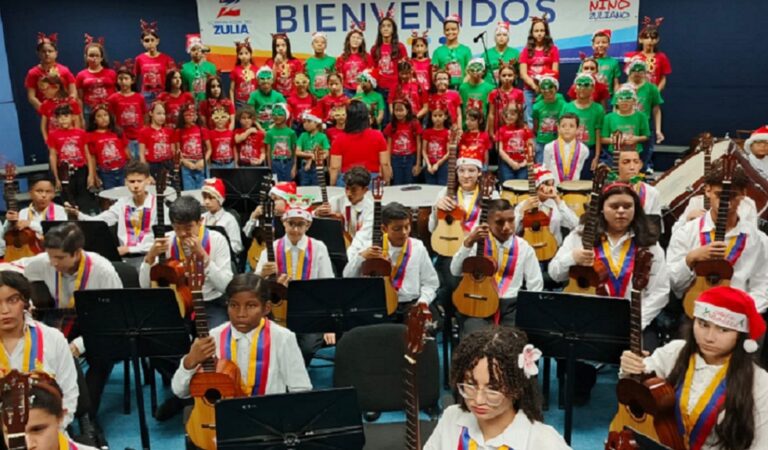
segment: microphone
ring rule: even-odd
[[[486,34],[486,31],[483,31],[475,37],[473,38],[473,42],[476,43]]]

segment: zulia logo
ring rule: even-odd
[[[219,4],[225,5],[220,8],[216,18],[227,17],[240,17],[240,9],[232,6],[239,3],[239,0],[219,0]]]

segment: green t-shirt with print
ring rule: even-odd
[[[286,101],[284,96],[276,90],[272,89],[269,94],[265,95],[259,88],[251,93],[247,103],[253,106],[257,114],[257,119],[264,129],[268,129],[272,124],[272,106],[277,103],[285,103]]]
[[[562,95],[556,95],[554,101],[550,102],[546,102],[542,97],[534,103],[532,110],[532,117],[535,122],[537,127],[535,131],[536,135],[536,142],[542,144],[546,144],[555,140],[558,136],[557,127],[558,120],[566,103]]]
[[[189,61],[183,64],[180,72],[184,88],[194,96],[196,103],[206,98],[206,83],[209,76],[214,76],[218,73],[215,65],[208,61],[203,61],[199,64]]]
[[[603,122],[603,127],[600,131],[603,138],[610,138],[615,131],[620,131],[626,136],[650,136],[649,123],[646,115],[640,112],[636,111],[626,117],[617,113],[619,112],[612,112],[606,115]],[[636,147],[638,152],[642,152],[643,148],[642,143],[637,143]],[[608,151],[613,153],[613,146],[609,145]]]
[[[446,69],[451,77],[451,87],[458,87],[463,81],[466,67],[472,58],[472,52],[465,44],[460,44],[456,47],[452,48],[442,45],[435,50],[432,57],[432,65],[441,69]]]
[[[657,86],[649,82],[644,82],[641,86],[637,88],[637,106],[638,110],[646,115],[649,119],[653,117],[653,108],[662,105],[664,101]]]
[[[377,117],[379,111],[384,111],[386,107],[386,104],[382,95],[378,92],[372,90],[367,93],[363,92],[355,94],[354,98],[360,100],[368,106],[369,110],[373,110],[374,114],[374,117]]]
[[[331,146],[325,133],[319,132],[312,134],[305,131],[299,137],[296,143],[296,148],[305,152],[310,152],[315,150],[318,146],[326,152]]]
[[[488,61],[485,62],[489,64],[489,68],[486,70],[485,81],[495,86],[496,84],[495,73],[498,69],[500,65],[499,61],[502,60],[507,64],[511,60],[515,60],[514,66],[516,75],[519,71],[519,66],[520,52],[516,49],[509,46],[501,54],[495,46],[492,48],[488,49]]]
[[[604,109],[600,103],[592,102],[590,106],[586,108],[579,108],[574,100],[566,104],[562,111],[562,115],[569,113],[573,113],[579,117],[579,138],[582,142],[591,147],[595,145],[596,141],[599,137],[598,130],[601,130],[605,114]]]
[[[327,79],[328,75],[335,71],[335,67],[336,59],[325,54],[321,59],[314,56],[307,59],[305,65],[305,71],[310,81],[309,88],[309,92],[317,98],[323,97],[329,93]]]
[[[606,56],[601,58],[597,58],[598,68],[598,72],[602,77],[602,81],[607,85],[610,95],[613,95],[614,91],[614,80],[619,80],[622,72],[618,61],[614,57]]]
[[[484,117],[487,117],[487,111],[489,95],[495,89],[494,85],[482,80],[479,84],[473,84],[469,82],[462,83],[459,89],[459,94],[462,101],[462,109],[465,115],[469,109],[480,109],[483,113]]]
[[[274,160],[284,160],[293,158],[297,140],[295,132],[290,128],[286,126],[277,128],[276,126],[267,131],[264,142],[268,145],[271,153],[271,158]]]

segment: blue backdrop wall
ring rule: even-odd
[[[685,144],[697,133],[706,129],[720,135],[741,128],[755,128],[767,122],[768,88],[768,51],[762,40],[768,9],[768,2],[744,0],[640,0],[640,16],[664,16],[661,47],[672,60],[673,71],[664,94],[664,130],[669,144]],[[117,2],[35,0],[32,4],[19,1],[0,0],[7,63],[0,45],[0,78],[6,62],[10,73],[12,101],[2,91],[4,79],[0,81],[0,130],[5,134],[20,133],[26,163],[46,161],[46,151],[40,136],[38,118],[27,102],[23,81],[26,71],[36,63],[35,40],[37,31],[59,32],[59,60],[76,72],[83,68],[83,32],[105,37],[110,61],[136,56],[143,50],[139,41],[138,22],[140,18],[158,21],[162,38],[160,48],[178,61],[185,61],[184,35],[199,28],[195,0],[137,0]],[[2,154],[17,154],[18,141],[3,138]],[[571,80],[576,67],[570,65],[563,68],[563,80]]]

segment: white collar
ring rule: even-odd
[[[258,328],[258,327],[246,333],[243,333],[239,331],[233,327],[230,322],[230,324],[232,336],[236,341],[238,341],[244,338],[245,339],[250,342],[251,339],[253,335]]]
[[[736,236],[741,233],[749,234],[749,228],[744,220],[739,215],[739,219],[736,226],[726,232],[725,237],[731,237]],[[699,232],[712,232],[715,228],[715,224],[712,218],[709,209],[706,214],[703,216],[705,219],[703,227],[700,228]],[[697,229],[701,226],[700,223],[700,219],[696,219]],[[737,213],[738,216],[738,210]]]
[[[295,246],[291,243],[290,239],[286,236],[284,236],[285,244],[286,248],[290,250],[291,249],[295,247],[299,249],[300,251],[306,249],[308,244],[309,239],[305,234],[298,242]]]
[[[523,449],[527,447],[533,424],[523,411],[519,410],[516,414],[513,422],[509,424],[501,434],[487,441],[484,438],[476,419],[472,413],[463,411],[456,422],[459,426],[467,428],[471,439],[480,444],[484,445],[497,447],[504,446],[515,449]]]
[[[143,207],[152,207],[154,202],[154,196],[148,192],[145,194],[145,198],[143,204],[139,205],[136,203],[134,197],[133,198],[132,194],[127,202],[128,205],[134,208]]]
[[[609,244],[612,248],[621,245],[628,239],[632,239],[635,235],[634,231],[630,230],[626,232],[615,242],[611,239],[607,232],[605,234],[605,238],[608,240]]]

